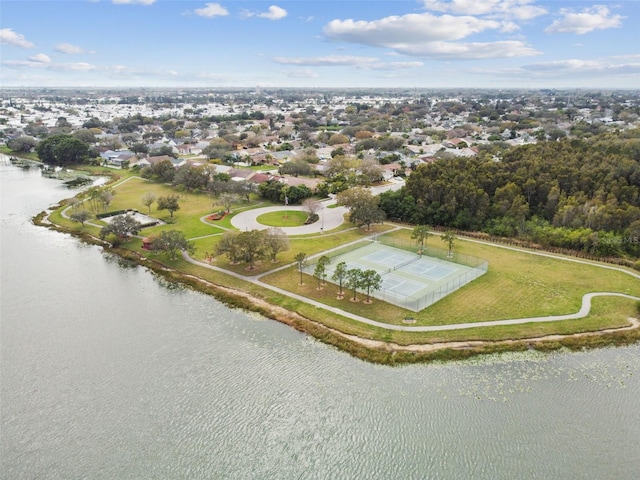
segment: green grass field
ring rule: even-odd
[[[316,290],[316,280],[308,275],[302,288],[292,281],[297,272],[294,268],[269,275],[263,279],[266,283],[283,288],[355,314],[361,315],[386,323],[400,325],[405,317],[409,314],[415,318],[417,325],[440,325],[493,320],[567,314],[578,311],[584,294],[596,291],[611,291],[640,296],[640,282],[635,278],[613,270],[508,250],[503,248],[460,240],[456,244],[456,251],[488,260],[490,268],[486,274],[428,308],[416,313],[377,300],[371,305],[336,300],[337,287],[329,283],[323,291]],[[401,230],[388,235],[409,239],[411,230]],[[432,238],[433,243],[439,238]]]
[[[281,211],[266,213],[258,216],[256,220],[261,224],[276,227],[294,227],[303,225],[309,216],[306,212],[295,210],[285,210]]]
[[[416,320],[415,325],[441,325],[526,317],[570,314],[579,310],[583,294],[596,291],[611,291],[640,297],[640,283],[637,278],[612,269],[517,251],[459,238],[454,247],[457,252],[488,260],[490,268],[486,274],[428,308],[416,313],[376,300],[371,304],[364,304],[364,294],[358,293],[359,302],[349,302],[349,292],[342,301],[337,299],[338,287],[329,283],[319,290],[316,279],[306,275],[303,286],[298,285],[299,274],[293,266],[262,278],[265,283],[345,311],[393,325],[401,325],[408,314]],[[618,298],[598,298],[594,300],[592,313],[586,319],[536,324],[477,328],[428,333],[398,332],[369,326],[254,284],[178,260],[170,261],[162,256],[142,252],[182,272],[251,293],[263,299],[343,332],[367,338],[404,344],[459,340],[492,340],[510,338],[527,338],[550,334],[564,334],[597,330],[625,325],[627,317],[634,315],[635,301]],[[195,259],[204,260],[206,254],[212,254],[222,234],[232,227],[231,218],[240,211],[269,205],[268,201],[233,205],[231,214],[218,221],[207,220],[206,216],[223,208],[207,195],[180,193],[180,208],[172,218],[168,211],[158,211],[154,202],[150,212],[142,203],[142,197],[147,191],[159,196],[177,193],[170,186],[149,182],[124,171],[115,171],[121,178],[109,186],[116,192],[108,210],[135,209],[165,221],[165,225],[145,229],[140,233],[145,236],[165,230],[178,229],[196,246]],[[375,225],[371,231],[354,228],[347,223],[323,235],[312,234],[290,238],[290,249],[279,254],[277,262],[259,262],[256,269],[248,272],[245,265],[231,265],[225,257],[219,257],[211,264],[238,274],[256,275],[293,263],[296,254],[302,252],[310,256],[374,234],[382,234],[392,229],[392,225]],[[51,221],[78,233],[99,234],[99,228],[89,225],[83,226],[63,218],[58,210],[51,214]],[[411,229],[404,228],[385,235],[410,242]],[[130,239],[124,246],[140,252],[141,239]],[[442,248],[446,245],[436,236],[429,238],[429,244]],[[275,212],[275,218],[282,217],[282,212]]]

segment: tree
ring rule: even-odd
[[[172,260],[176,260],[178,251],[186,251],[192,254],[195,250],[194,245],[187,240],[183,232],[176,230],[162,231],[159,236],[153,238],[151,242],[151,250],[166,252]]]
[[[346,287],[353,290],[353,296],[352,301],[357,301],[357,289],[361,287],[362,283],[362,279],[363,271],[357,268],[347,270],[346,275]]]
[[[182,185],[187,191],[200,190],[204,190],[208,184],[209,178],[209,172],[202,166],[193,166],[186,164],[177,169],[172,183],[175,186]]]
[[[147,192],[142,196],[141,200],[143,205],[144,205],[148,208],[149,212],[150,214],[151,212],[151,206],[156,200],[156,195],[151,192]]]
[[[103,206],[104,211],[106,211],[109,206],[115,195],[115,191],[111,189],[106,189],[101,191],[99,195],[99,199]]]
[[[361,284],[362,288],[366,289],[367,298],[365,302],[369,303],[371,302],[370,297],[370,293],[380,289],[382,285],[382,278],[380,274],[374,270],[370,269],[363,272],[361,278]]]
[[[235,264],[240,262],[242,258],[242,253],[238,240],[240,232],[233,230],[224,233],[216,246],[215,253],[218,255],[226,254],[230,262]]]
[[[249,269],[252,270],[255,268],[255,261],[266,254],[266,246],[264,240],[264,234],[261,230],[253,230],[240,232],[237,238],[237,242],[242,253],[243,260],[249,265]]]
[[[346,135],[339,133],[335,133],[333,134],[332,134],[327,143],[332,146],[335,145],[341,144],[345,144],[349,143],[349,139]]]
[[[359,227],[366,226],[369,231],[371,226],[373,223],[382,223],[385,218],[385,214],[377,205],[377,198],[375,203],[364,204],[350,211],[350,221]]]
[[[128,214],[124,215],[118,215],[112,218],[111,222],[100,230],[100,237],[104,240],[108,235],[112,234],[121,239],[125,238],[131,235],[137,235],[141,228],[141,223],[136,220],[133,216]]]
[[[303,271],[306,266],[307,260],[307,254],[303,252],[298,252],[300,253],[296,254],[294,258],[297,265],[300,275],[300,285],[303,285]]]
[[[454,243],[458,238],[455,233],[456,232],[450,231],[446,231],[448,232],[443,233],[440,239],[448,244],[448,253],[447,255],[450,259],[453,255],[453,245]]]
[[[232,149],[232,145],[225,140],[218,137],[212,141],[209,145],[202,150],[202,154],[206,156],[210,159],[223,159],[226,155],[230,153]]]
[[[141,177],[153,180],[157,182],[168,183],[172,182],[176,174],[176,170],[171,160],[165,159],[142,169],[141,173]]]
[[[279,173],[282,175],[292,175],[297,178],[299,175],[306,176],[310,176],[314,174],[315,170],[310,165],[307,161],[301,159],[298,159],[287,162],[279,168]]]
[[[359,184],[368,186],[383,179],[383,168],[377,160],[373,159],[366,159],[361,162],[358,170],[359,172],[358,178]]]
[[[85,129],[81,129],[76,131],[72,134],[75,138],[76,138],[84,142],[89,145],[94,144],[97,142],[95,135],[91,130]]]
[[[341,298],[343,297],[343,284],[347,277],[347,273],[348,271],[346,262],[342,261],[337,264],[333,274],[331,278],[333,281],[338,282],[339,286],[339,290],[338,297]]]
[[[283,189],[284,190],[286,186],[282,183],[274,180],[269,180],[258,185],[258,189],[260,196],[265,199],[275,202],[282,202],[284,198],[280,198],[284,195]]]
[[[319,258],[314,271],[314,276],[318,281],[318,290],[320,290],[323,284],[326,277],[326,267],[330,264],[331,260],[328,256],[324,255]]]
[[[360,160],[355,157],[351,156],[337,155],[328,161],[327,175],[331,177],[337,175],[343,175],[347,176],[351,173],[356,171],[360,164]]]
[[[366,225],[369,230],[372,223],[381,223],[385,217],[384,211],[379,208],[379,197],[374,197],[369,190],[361,187],[354,187],[339,193],[337,196],[337,203],[346,207],[350,210],[350,221],[360,227]]]
[[[313,192],[306,185],[302,184],[297,186],[291,186],[286,189],[286,196],[288,197],[289,203],[297,203],[302,200],[312,196]],[[281,199],[284,201],[284,198]]]
[[[146,154],[150,151],[149,150],[148,146],[143,143],[134,143],[130,148],[131,151],[138,154]]]
[[[433,235],[429,232],[430,228],[428,225],[417,225],[412,232],[411,238],[416,240],[420,245],[420,251],[421,255],[424,249],[429,237]]]
[[[36,151],[39,157],[44,163],[63,166],[65,165],[82,163],[89,155],[89,145],[82,141],[70,135],[58,134],[60,135],[54,135],[43,140],[35,147]]]
[[[179,196],[175,194],[170,194],[170,195],[158,197],[157,202],[157,210],[169,210],[171,218],[173,218],[173,213],[180,209],[179,200]]]
[[[91,218],[91,215],[89,211],[85,209],[81,210],[80,210],[72,212],[69,217],[73,222],[77,222],[81,223],[84,228],[84,226],[86,221],[90,218]]]
[[[26,153],[30,152],[37,144],[37,140],[31,137],[27,136],[22,136],[10,139],[7,143],[7,147],[11,150],[15,152]]]
[[[164,155],[176,158],[177,155],[174,153],[172,147],[171,147],[167,145],[163,145],[163,146],[157,148],[150,151],[149,154],[151,156],[164,156]]]
[[[360,187],[353,187],[339,193],[336,198],[338,204],[346,207],[347,209],[352,210],[369,203],[377,203],[374,196],[372,194],[368,189]]]
[[[231,212],[230,211],[231,206],[238,201],[238,197],[237,194],[231,193],[224,193],[220,196],[219,200],[224,207],[227,213]]]
[[[320,201],[310,198],[306,198],[302,203],[302,205],[307,212],[308,212],[310,217],[314,217],[313,216],[318,214],[322,207],[322,203]]]
[[[266,231],[265,242],[268,254],[272,262],[276,262],[276,258],[278,253],[289,249],[289,240],[283,230],[279,228],[270,228]]]

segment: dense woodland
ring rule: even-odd
[[[406,186],[401,191],[382,193],[380,205],[389,219],[419,224],[439,225],[464,230],[481,230],[493,235],[523,238],[543,245],[569,248],[587,251],[596,255],[625,255],[640,256],[640,131],[636,129],[620,133],[610,133],[586,139],[567,139],[543,142],[510,149],[500,159],[488,154],[472,158],[443,159],[420,166],[407,179]]]

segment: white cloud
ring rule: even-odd
[[[618,15],[612,15],[608,8],[602,5],[597,5],[590,8],[586,8],[582,12],[577,13],[569,9],[563,9],[560,11],[562,18],[554,21],[550,26],[545,29],[545,33],[572,33],[580,35],[588,33],[595,30],[602,30],[612,28],[617,28],[621,26],[621,22],[625,17]]]
[[[299,70],[289,71],[284,73],[287,77],[294,78],[317,78],[320,76],[316,73],[309,69],[305,69],[303,70]]]
[[[29,56],[29,60],[33,62],[44,63],[50,63],[51,61],[50,57],[49,57],[45,54],[41,53],[34,56],[30,57]]]
[[[247,18],[254,17],[265,18],[271,20],[279,20],[285,18],[288,14],[287,10],[277,6],[273,5],[268,8],[268,11],[262,13],[251,11],[246,9],[241,12],[241,16]]]
[[[208,73],[200,73],[195,75],[196,78],[208,81],[221,82],[219,83],[229,82],[232,77],[228,75],[224,74]]]
[[[640,75],[640,55],[630,58],[614,57],[603,59],[589,60],[571,59],[526,65],[522,68],[526,71],[534,74],[547,75],[566,75],[570,76],[579,75],[627,75],[629,74]]]
[[[533,82],[544,85],[585,86],[598,84],[602,86],[621,85],[637,85],[640,81],[640,53],[635,55],[617,56],[595,59],[568,59],[556,61],[544,62],[498,69],[478,68],[466,72],[466,74],[480,74],[492,79],[501,79],[509,83],[516,81],[527,83]]]
[[[279,20],[286,17],[288,13],[284,8],[273,5],[268,8],[268,12],[256,15],[261,18],[264,18],[272,20]]]
[[[459,60],[466,60],[500,58],[510,58],[541,55],[540,52],[520,41],[513,41],[481,42],[460,43],[448,42],[433,42],[415,45],[410,44],[406,45],[397,45],[393,47],[399,52],[406,55],[444,59]]]
[[[398,53],[405,55],[454,59],[497,58],[537,55],[541,53],[521,41],[500,41],[485,43],[459,43],[455,42],[473,34],[481,33],[486,30],[513,30],[513,24],[491,20],[484,20],[469,16],[435,15],[425,13],[388,17],[373,21],[333,20],[324,27],[324,35],[329,39],[392,49]]]
[[[15,32],[10,28],[4,28],[0,30],[0,44],[6,44],[23,48],[27,49],[34,48],[34,44],[26,40],[24,36]]]
[[[67,43],[60,43],[55,46],[55,50],[60,53],[69,54],[77,54],[92,53],[96,53],[93,51],[88,51],[79,46]]]
[[[277,57],[273,59],[276,63],[287,65],[307,66],[354,67],[360,69],[383,70],[400,70],[420,67],[424,64],[418,61],[410,62],[393,62],[385,63],[374,57],[343,56],[339,55],[328,55],[330,56],[312,57],[297,57],[291,58],[281,57]]]
[[[158,0],[112,0],[113,3],[117,5],[133,4],[150,5],[156,2]]]
[[[54,63],[50,61],[49,57],[43,54],[39,54],[27,60],[11,60],[2,62],[3,65],[16,68],[32,68],[66,72],[71,71],[92,71],[98,68],[95,66],[84,62],[72,63]]]
[[[338,40],[375,46],[388,46],[397,43],[422,43],[435,41],[456,40],[487,30],[500,28],[500,22],[489,20],[484,20],[469,16],[456,17],[449,15],[437,16],[427,13],[422,14],[409,14],[402,16],[392,16],[373,21],[333,20],[326,25],[323,30],[325,36],[333,40]]]
[[[225,16],[229,15],[228,10],[224,7],[217,3],[207,3],[205,7],[193,10],[199,16],[211,18],[218,16]]]
[[[340,56],[342,55],[328,55],[330,56],[312,57],[297,57],[291,58],[281,57],[277,57],[273,59],[276,63],[287,65],[310,66],[360,66],[373,63],[378,61],[378,59],[374,57]]]
[[[367,67],[373,70],[383,70],[391,71],[400,70],[404,70],[422,67],[424,62],[414,61],[412,62],[401,62],[379,63],[375,63]]]
[[[483,15],[492,16],[496,18],[511,18],[519,20],[529,20],[548,13],[545,8],[533,5],[536,0],[422,0],[425,9],[445,13],[472,15]]]

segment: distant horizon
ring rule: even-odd
[[[3,0],[0,22],[0,85],[24,88],[299,88],[520,89],[561,89],[634,90],[640,86],[640,39],[637,27],[640,23],[640,2],[601,0],[355,0],[339,1],[285,0],[275,3],[258,0],[35,0]]]
[[[619,91],[640,93],[640,87],[623,87],[619,88],[605,87],[485,87],[385,87],[350,86],[345,87],[331,86],[249,86],[245,87],[233,86],[182,86],[178,85],[154,86],[147,86],[143,85],[137,86],[92,86],[88,85],[68,86],[48,86],[44,85],[38,86],[2,85],[0,90],[107,90],[187,90],[194,91],[201,90],[214,91],[218,90],[237,91],[276,90],[274,89],[289,90],[347,91],[354,90],[383,91],[407,91],[411,90],[420,91],[494,91],[498,92],[519,91],[575,91],[584,92],[601,91],[614,92]]]

